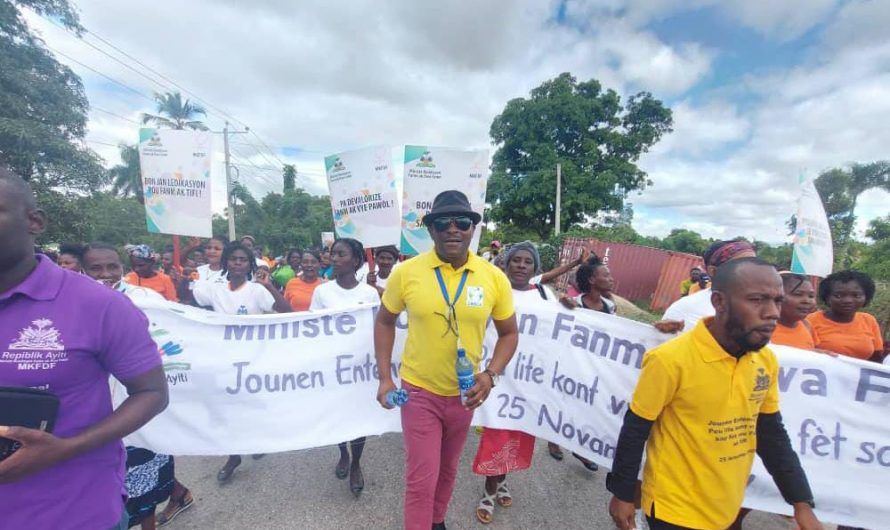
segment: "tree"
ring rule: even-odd
[[[209,130],[202,121],[194,119],[198,114],[206,116],[206,110],[201,106],[191,102],[188,98],[183,102],[181,94],[177,92],[169,92],[162,94],[156,92],[154,96],[157,103],[157,115],[145,113],[142,118],[143,124],[153,123],[160,127],[176,129]]]
[[[291,191],[295,191],[296,176],[297,172],[295,166],[291,164],[285,164],[283,167],[283,192]]]
[[[123,197],[128,197],[132,194],[140,204],[144,204],[143,190],[139,158],[138,146],[121,144],[119,146],[120,156],[123,163],[115,166],[108,171],[112,179],[112,192]]]
[[[42,40],[31,33],[20,12],[21,7],[28,7],[42,15],[52,17],[74,32],[82,31],[76,12],[66,0],[0,0],[0,159],[32,184],[39,196],[54,187],[62,186],[69,189],[94,189],[104,183],[105,174],[96,155],[82,145],[86,127],[88,104],[80,78],[67,67],[59,63],[44,46]]]
[[[663,239],[659,248],[701,256],[713,241],[704,239],[701,235],[694,231],[680,228],[681,229],[674,229]]]
[[[877,280],[890,281],[890,215],[881,218],[875,219],[870,222],[866,235],[875,242],[871,245],[862,248],[854,264],[854,268],[858,269],[868,274]]]
[[[562,229],[583,222],[603,211],[621,211],[626,197],[631,191],[640,190],[650,183],[645,172],[636,165],[637,159],[666,133],[671,131],[672,121],[671,111],[645,91],[630,97],[623,107],[619,96],[612,90],[604,90],[596,79],[579,83],[570,73],[564,73],[532,90],[529,98],[517,98],[508,102],[503,112],[494,119],[489,134],[498,148],[494,155],[488,190],[492,219],[497,222],[512,224],[523,229],[532,229],[543,238],[550,234],[555,225],[555,172],[557,163],[562,164]]]

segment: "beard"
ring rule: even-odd
[[[727,328],[729,336],[740,348],[739,355],[759,350],[764,347],[769,343],[770,337],[763,339],[757,340],[753,338],[756,332],[755,330],[746,330],[740,320],[736,318],[730,305],[727,309]]]

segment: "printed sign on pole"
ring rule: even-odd
[[[212,236],[211,217],[211,189],[212,133],[205,131],[140,128],[139,159],[144,195],[147,227],[149,232],[187,236],[208,237]]]
[[[391,149],[387,147],[374,147],[332,155],[325,158],[325,162],[336,235],[341,238],[355,238],[368,248],[395,244],[398,240],[399,204],[391,158]]]
[[[433,243],[426,228],[423,224],[423,217],[432,207],[433,200],[439,193],[449,190],[459,190],[467,196],[474,211],[482,215],[485,207],[485,199],[489,169],[489,158],[487,149],[473,150],[423,146],[405,145],[404,184],[400,249],[403,255],[416,255],[433,248]],[[478,248],[482,222],[477,227],[472,240],[470,250],[475,253]]]

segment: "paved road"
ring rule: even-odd
[[[198,502],[167,527],[175,530],[196,529],[234,530],[297,529],[337,530],[401,528],[403,455],[401,435],[368,438],[363,464],[367,488],[358,500],[348,489],[348,481],[336,480],[333,471],[338,453],[335,447],[269,455],[258,462],[246,457],[229,484],[218,486],[215,476],[226,457],[177,457],[177,475],[194,493]],[[508,482],[514,497],[514,506],[508,509],[498,509],[490,529],[613,529],[606,507],[609,497],[604,485],[605,472],[590,473],[570,456],[561,463],[551,459],[547,453],[545,443],[538,441],[533,468],[516,474]],[[480,496],[482,480],[471,473],[471,464],[478,442],[478,434],[471,432],[462,458],[458,480],[447,521],[449,530],[484,528],[476,520],[473,513]],[[790,526],[777,516],[755,512],[746,523],[746,530],[786,530]]]

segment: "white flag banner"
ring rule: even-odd
[[[432,249],[433,243],[426,227],[423,223],[423,217],[431,210],[433,201],[439,193],[449,190],[459,190],[466,195],[474,211],[482,215],[485,207],[485,201],[489,168],[488,150],[471,150],[437,147],[405,145],[404,188],[403,195],[400,251],[406,255],[416,255]],[[471,252],[477,251],[481,234],[482,222],[477,227],[470,245]]]
[[[373,147],[364,149],[336,154],[325,158],[325,163],[336,235],[341,238],[355,238],[368,248],[397,244],[399,240],[400,205],[392,163],[392,151],[390,147]]]
[[[800,180],[801,194],[799,200],[796,218],[796,228],[793,241],[793,250],[791,271],[795,273],[824,277],[831,274],[834,260],[832,236],[824,206],[816,188],[813,180],[801,175]]]
[[[148,232],[201,237],[210,237],[212,233],[211,190],[212,134],[208,131],[140,128],[139,159]]]
[[[174,455],[215,455],[268,453],[330,445],[362,436],[400,431],[400,414],[382,409],[375,400],[379,376],[373,354],[373,307],[345,311],[254,316],[228,316],[160,301],[139,300],[163,358],[171,391],[169,408],[126,441],[130,444]],[[597,312],[569,311],[552,302],[520,300],[516,308],[521,340],[515,356],[473,423],[490,427],[517,430],[554,442],[610,468],[620,427],[635,385],[644,352],[666,339],[650,326]],[[779,382],[785,426],[813,487],[820,519],[835,523],[879,529],[890,516],[890,506],[882,496],[890,468],[890,423],[881,420],[890,406],[890,369],[881,365],[776,346],[781,366]],[[758,460],[753,470],[744,506],[779,513],[791,513]],[[397,369],[406,333],[405,315],[398,320],[394,365]],[[485,341],[486,358],[492,351],[497,335],[491,327]],[[115,395],[118,402],[125,397],[118,384]]]

